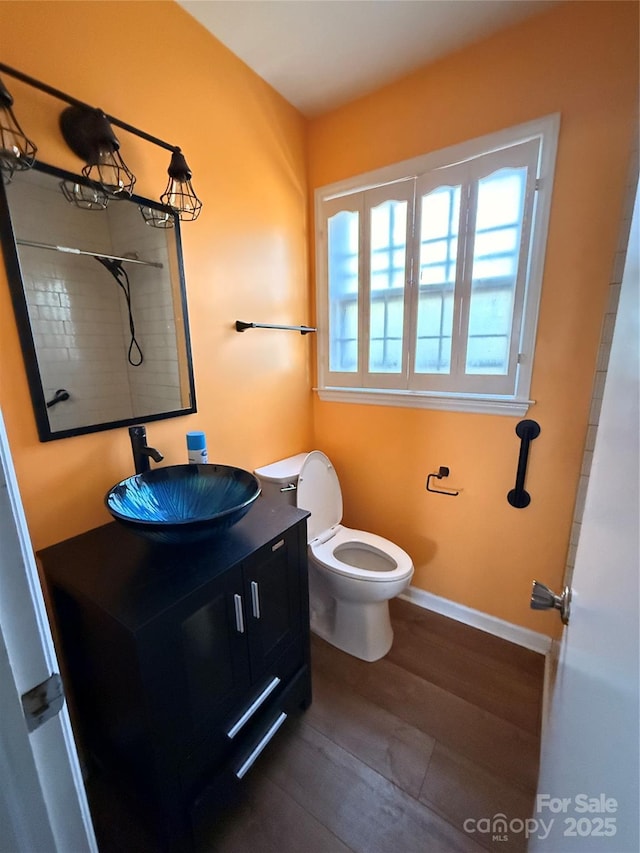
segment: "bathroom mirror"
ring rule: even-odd
[[[9,185],[0,185],[0,228],[6,267],[40,440],[45,441],[196,412],[196,408],[178,217],[157,203],[136,196],[126,200],[105,199],[83,178],[40,163],[31,170],[15,173]],[[173,227],[150,227],[141,216],[141,206],[150,214],[173,222]],[[84,207],[72,203],[76,198]]]

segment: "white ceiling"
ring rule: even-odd
[[[180,5],[307,117],[315,116],[371,91],[435,59],[554,5],[557,0],[178,0]]]

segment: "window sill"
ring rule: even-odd
[[[440,394],[431,392],[380,390],[371,389],[326,387],[315,389],[322,401],[415,408],[520,417],[527,414],[529,408],[535,401],[488,395]]]

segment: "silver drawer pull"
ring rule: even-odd
[[[272,552],[274,552],[280,548],[285,544],[285,540],[281,539],[276,543],[272,546]]]
[[[249,756],[237,771],[235,775],[238,779],[242,779],[247,772],[275,734],[287,718],[286,712],[281,712],[277,719],[273,723],[260,741],[256,746]]]
[[[244,621],[242,603],[242,597],[238,594],[234,594],[234,600],[236,627],[238,633],[244,633]]]
[[[260,610],[259,589],[257,581],[251,581],[251,594],[253,615],[256,619],[260,619]]]
[[[232,739],[270,695],[280,683],[280,678],[275,676],[262,692],[252,703],[241,716],[226,733],[228,738]]]

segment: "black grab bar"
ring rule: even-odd
[[[509,491],[507,495],[507,499],[510,505],[516,508],[525,508],[531,503],[531,495],[524,489],[530,442],[539,436],[541,429],[538,423],[533,420],[522,420],[517,425],[515,431],[521,442],[516,479],[515,488]]]

